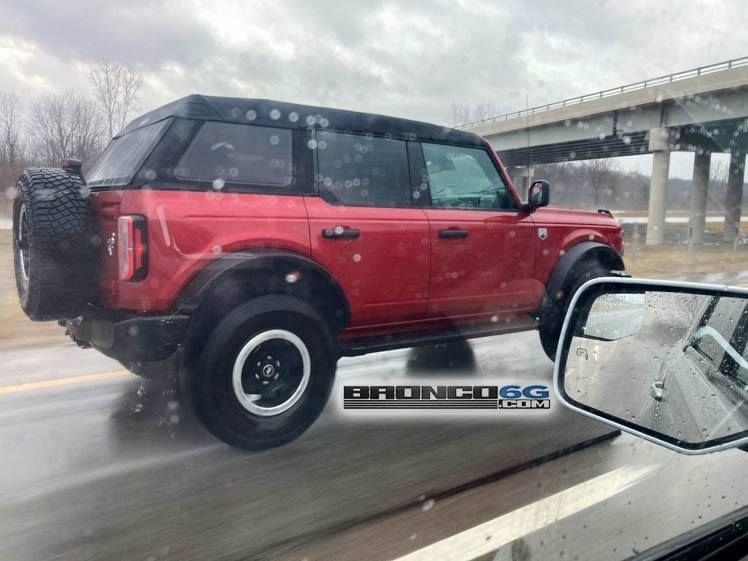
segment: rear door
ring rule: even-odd
[[[316,153],[316,176],[319,196],[305,197],[309,219],[312,257],[332,273],[343,289],[350,303],[352,330],[378,325],[407,324],[423,318],[427,309],[429,262],[429,228],[424,210],[412,205],[411,184],[406,142],[377,136],[320,130],[312,144]]]
[[[471,319],[483,317],[497,319],[534,309],[542,298],[543,286],[534,277],[536,234],[531,214],[520,210],[487,148],[465,147],[423,142],[422,146],[431,204],[425,209],[430,225],[431,264],[429,312],[436,316]]]

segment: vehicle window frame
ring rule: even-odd
[[[744,306],[744,310],[736,324],[730,337],[729,343],[741,356],[745,357],[748,346],[748,301]],[[719,366],[719,371],[722,373],[734,383],[738,385],[742,388],[748,387],[748,381],[744,382],[738,378],[739,365],[728,353],[724,353],[722,360]],[[710,315],[715,311],[712,308]]]
[[[344,130],[327,128],[322,131],[318,128],[314,128],[310,136],[317,144],[320,140],[317,135],[321,132],[328,132],[365,138],[370,135],[373,138],[402,142],[404,144],[406,161],[406,168],[408,175],[408,205],[404,206],[389,206],[345,203],[337,201],[331,201],[323,195],[320,173],[319,149],[309,150],[314,153],[313,161],[314,163],[314,194],[332,206],[359,208],[394,209],[408,209],[419,208],[413,197],[413,177],[408,146],[409,142],[401,138],[389,137],[385,134],[376,134],[368,132]]]
[[[426,165],[420,141],[407,141],[407,149],[410,168],[411,182],[411,200],[414,207],[427,208],[431,207],[431,196]],[[418,199],[414,196],[416,192],[420,193]],[[425,184],[425,189],[420,188]]]
[[[724,351],[718,361],[711,357],[701,345],[700,341],[692,345],[692,348],[717,371],[728,378],[734,383],[738,384],[742,384],[737,375],[738,364]],[[748,335],[744,336],[741,342],[736,337],[736,333],[744,333],[748,326],[748,315],[743,311],[727,341],[737,352],[743,355],[748,347]],[[719,304],[719,298],[715,298],[709,303],[697,325],[697,329],[708,325]],[[748,306],[747,302],[744,306]]]
[[[454,211],[467,211],[513,213],[520,213],[522,210],[522,204],[518,199],[510,182],[486,146],[481,147],[426,140],[421,140],[417,142],[420,146],[420,151],[427,177],[429,206],[423,208]],[[431,183],[426,164],[426,158],[423,145],[426,144],[448,146],[470,150],[476,150],[483,151],[487,156],[491,164],[502,182],[515,206],[513,209],[503,208],[479,208],[469,207],[461,208],[437,206],[433,205],[433,199]]]
[[[105,190],[116,187],[125,187],[131,185],[134,179],[139,175],[140,171],[144,164],[149,158],[151,154],[174,124],[175,117],[166,117],[164,118],[144,125],[126,133],[113,137],[91,167],[90,171],[94,169],[107,150],[114,141],[127,135],[136,133],[142,129],[156,125],[161,124],[161,130],[150,146],[139,159],[134,167],[134,171],[126,180],[113,182],[113,180],[103,180],[91,182],[87,181],[87,185],[94,191]]]
[[[273,126],[251,123],[232,123],[218,119],[197,119],[174,117],[171,125],[164,130],[164,135],[154,146],[129,185],[134,188],[146,188],[160,190],[181,190],[203,192],[212,192],[212,180],[196,180],[179,178],[173,173],[167,176],[160,174],[153,180],[144,179],[144,169],[149,168],[157,169],[161,172],[169,168],[174,169],[192,144],[205,123],[214,122],[242,126],[262,127],[286,130],[291,133],[291,164],[292,178],[291,183],[285,186],[277,185],[265,185],[231,180],[227,180],[220,192],[229,193],[266,195],[303,196],[313,194],[313,166],[307,145],[306,131],[291,127]],[[159,153],[161,142],[177,125],[192,127],[188,135],[180,149],[171,154],[164,155]]]
[[[293,130],[288,128],[248,123],[235,123],[223,121],[208,121],[206,120],[198,127],[190,141],[181,155],[177,166],[174,170],[174,175],[175,179],[187,182],[203,184],[212,184],[215,179],[181,176],[177,174],[178,165],[186,158],[197,142],[201,133],[208,124],[215,123],[220,126],[233,127],[262,128],[271,129],[274,131],[284,131],[288,133],[289,149],[289,178],[287,183],[260,183],[255,181],[241,180],[230,181],[224,177],[224,184],[231,183],[238,185],[250,185],[259,188],[268,188],[286,190],[294,184],[294,153]]]

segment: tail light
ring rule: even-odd
[[[147,222],[144,216],[136,215],[127,215],[118,217],[117,228],[117,246],[119,279],[123,281],[135,281],[143,279],[147,272]]]

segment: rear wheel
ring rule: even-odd
[[[564,319],[569,305],[573,296],[580,287],[590,279],[610,275],[610,269],[596,260],[580,262],[570,273],[570,279],[559,298],[544,312],[539,331],[540,341],[544,351],[551,361],[555,361],[558,344]]]
[[[184,384],[197,416],[210,432],[228,444],[251,450],[265,449],[281,445],[298,437],[313,423],[325,406],[332,386],[337,358],[331,336],[324,321],[312,308],[302,301],[289,296],[264,296],[246,303],[219,322],[199,356],[184,371]]]

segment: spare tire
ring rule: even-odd
[[[21,307],[32,320],[39,321],[72,318],[79,316],[90,297],[95,284],[93,264],[97,239],[90,225],[87,186],[77,174],[54,168],[27,168],[17,183],[18,194],[14,203],[13,218],[14,266],[18,293]]]

